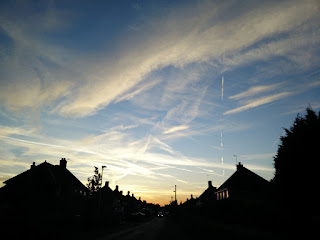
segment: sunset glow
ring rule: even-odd
[[[236,171],[236,157],[246,167],[269,181],[274,175],[273,157],[277,151],[280,136],[284,133],[283,127],[289,127],[298,113],[302,113],[309,105],[317,112],[320,106],[320,63],[319,1],[136,1],[104,1],[94,4],[89,1],[0,1],[0,186],[8,179],[30,168],[32,162],[39,164],[46,161],[57,165],[62,157],[68,159],[67,167],[84,185],[93,173],[94,167],[108,166],[103,171],[103,181],[109,181],[113,190],[117,184],[124,194],[129,191],[143,200],[163,205],[170,202],[176,184],[178,202],[186,200],[191,195],[198,196],[206,189],[209,179],[217,188]]]

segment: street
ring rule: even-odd
[[[182,240],[213,237],[217,238],[232,239],[287,239],[283,234],[276,233],[269,229],[264,229],[251,225],[241,223],[233,224],[225,224],[215,220],[215,219],[207,220],[196,218],[191,219],[189,218],[183,218],[172,216],[167,216],[160,218],[154,218],[146,222],[133,227],[121,230],[118,232],[105,235],[98,240],[115,240],[119,239],[123,240],[134,239],[144,240],[163,239],[184,239]]]
[[[99,239],[102,240],[113,240],[120,239],[124,240],[131,239],[140,239],[138,240],[149,239],[186,239],[185,235],[181,229],[175,229],[177,226],[177,224],[174,224],[173,219],[169,217],[163,217],[161,218],[154,218],[149,221],[128,229],[125,229],[119,232],[110,234]]]

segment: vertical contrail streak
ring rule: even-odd
[[[221,134],[220,136],[221,140],[220,140],[221,156],[221,165],[225,164],[224,163],[223,154],[223,133],[221,130]],[[221,84],[221,100],[223,103],[224,97],[224,74],[222,75]],[[222,56],[222,65],[224,61],[224,53]],[[223,171],[223,176],[224,174],[224,169]]]
[[[223,134],[221,131],[220,137],[220,141],[221,155],[221,163],[223,166],[224,161],[223,156]]]
[[[224,95],[224,76],[222,76],[221,90],[221,98],[223,101]]]
[[[223,134],[221,130],[220,140],[221,154],[221,163],[223,166],[224,161],[223,156]],[[221,98],[223,102],[224,94],[224,75],[222,76],[221,85]]]

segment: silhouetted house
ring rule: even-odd
[[[99,200],[98,204],[100,208],[99,211],[105,219],[110,220],[111,220],[113,214],[114,202],[115,201],[114,194],[113,190],[109,187],[109,183],[110,182],[106,181],[104,187],[101,188],[98,193]]]
[[[183,203],[183,207],[186,208],[191,208],[196,207],[197,203],[197,200],[199,199],[194,198],[192,194],[191,195],[190,199],[187,199],[186,202]]]
[[[120,223],[126,219],[132,219],[132,216],[141,211],[143,207],[143,204],[140,197],[138,201],[135,197],[134,194],[130,194],[129,190],[126,196],[123,195],[122,191],[119,191],[119,187],[117,184],[115,189],[113,191],[109,186],[109,181],[105,181],[105,186],[101,188],[98,192],[90,197],[90,212],[92,216],[97,214],[105,220],[111,222],[116,223]]]
[[[33,215],[42,214],[40,215],[61,214],[79,214],[83,208],[84,199],[87,193],[87,189],[67,168],[67,162],[65,158],[60,159],[60,165],[53,165],[45,161],[37,166],[33,163],[30,169],[20,174],[5,181],[5,186],[0,189],[0,201],[2,206],[5,206],[6,213],[21,215],[27,214]]]
[[[199,196],[198,201],[198,205],[206,205],[211,203],[215,200],[216,200],[215,192],[217,191],[217,188],[212,185],[212,181],[208,181],[208,188]]]
[[[260,176],[246,168],[239,162],[237,166],[237,171],[224,182],[218,189],[215,193],[216,199],[219,200],[227,199],[229,198],[235,200],[252,200],[261,199],[268,193],[269,187],[269,182]]]

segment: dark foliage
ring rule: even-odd
[[[285,129],[286,135],[280,138],[281,141],[276,155],[274,159],[275,174],[273,182],[281,193],[285,201],[296,208],[304,208],[303,212],[308,207],[315,207],[312,200],[315,199],[315,195],[320,195],[314,190],[318,187],[319,179],[316,172],[319,168],[320,128],[320,111],[318,115],[309,107],[306,110],[306,114],[303,118],[299,113],[290,129]],[[312,211],[315,209],[309,209]]]
[[[101,187],[102,181],[101,183],[102,177],[102,176],[99,172],[98,168],[96,167],[95,166],[94,175],[88,178],[88,180],[87,187],[89,191],[91,194],[98,191]]]

